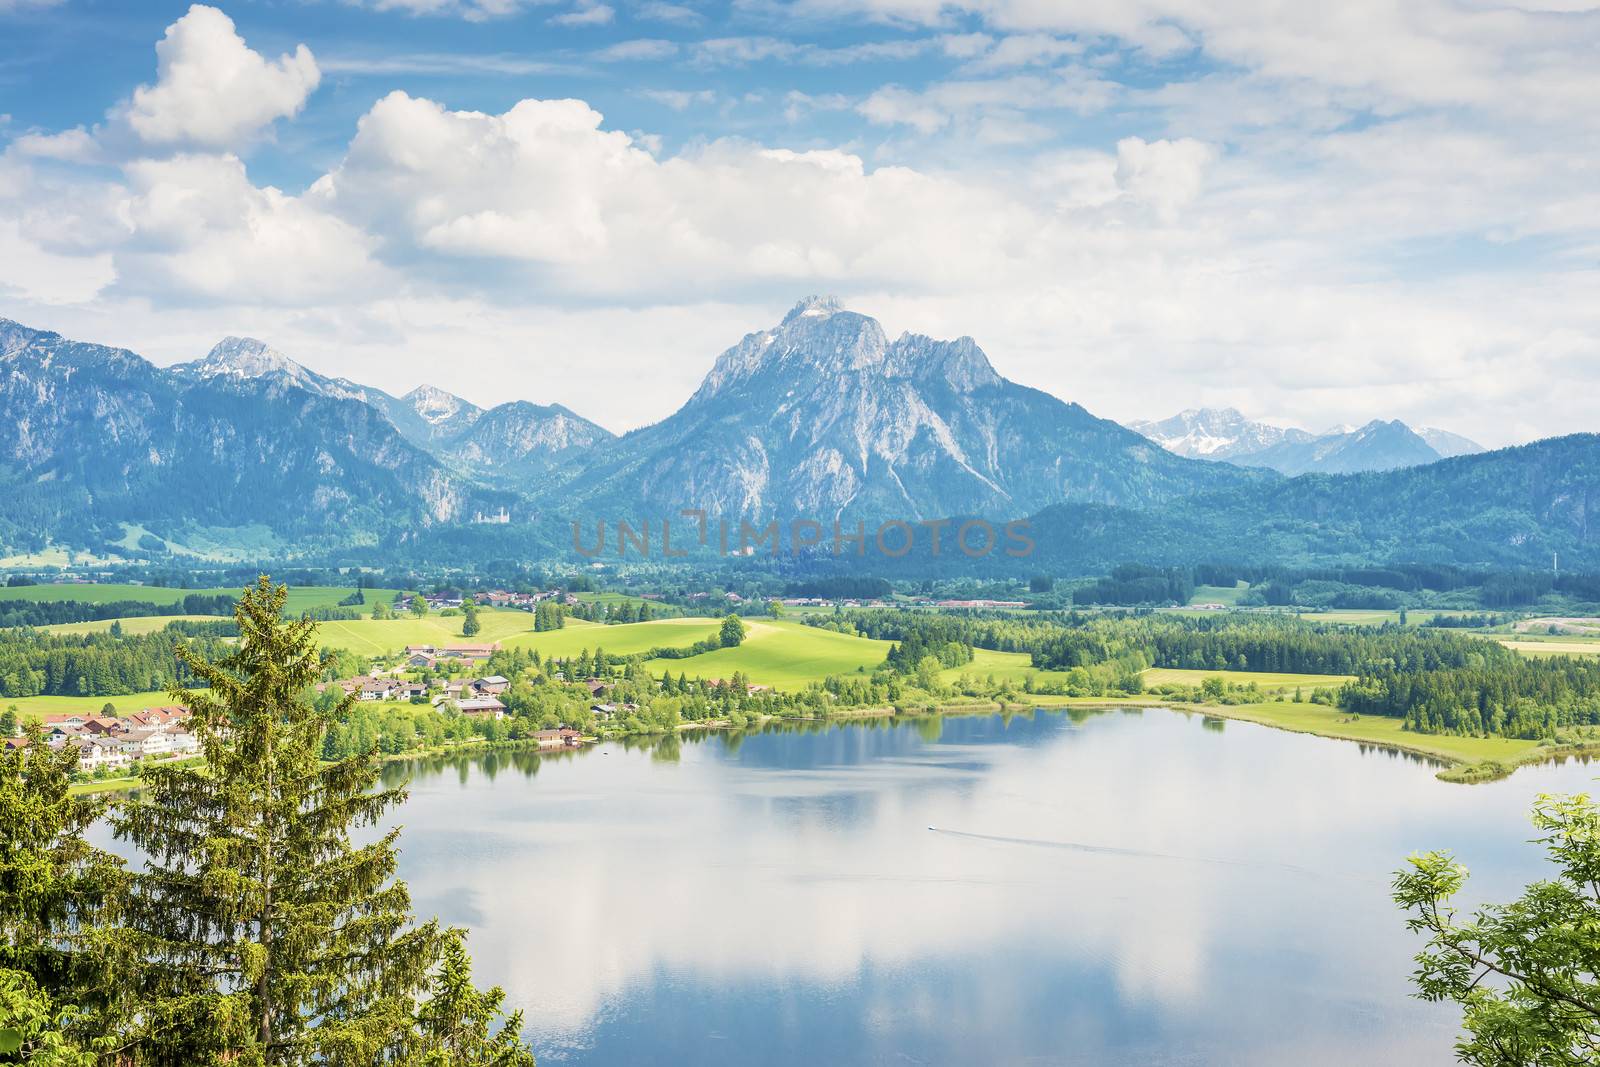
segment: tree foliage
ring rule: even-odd
[[[137,1063],[320,1064],[349,1065],[415,1061],[431,1048],[417,1027],[435,969],[447,963],[451,934],[432,922],[415,923],[406,886],[395,880],[397,829],[362,845],[352,843],[352,830],[375,826],[404,793],[378,787],[378,766],[370,749],[326,764],[319,759],[330,719],[305,698],[320,669],[314,622],[280,618],[287,591],[264,578],[238,604],[239,644],[212,661],[185,647],[178,654],[207,689],[173,693],[192,709],[207,767],[159,766],[146,771],[144,800],[119,812],[115,828],[149,857],[145,870],[132,878],[126,924],[141,961],[127,1020]]]
[[[1415,855],[1394,880],[1394,900],[1409,913],[1407,927],[1428,937],[1413,978],[1420,998],[1433,1001],[1452,1001],[1462,1006],[1464,1033],[1455,1046],[1460,1061],[1484,1067],[1574,1067],[1600,1062],[1600,813],[1587,796],[1543,796],[1535,803],[1532,818],[1556,872],[1552,878],[1534,883],[1514,902],[1483,907],[1463,919],[1449,903],[1466,882],[1467,870],[1444,852]]]

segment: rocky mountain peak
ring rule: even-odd
[[[800,300],[784,317],[783,324],[787,324],[798,318],[825,318],[844,310],[843,304],[837,297],[829,295],[811,295]]]
[[[955,392],[966,393],[981,388],[1001,385],[1004,380],[994,368],[986,355],[971,337],[962,337],[952,341],[943,341],[917,334],[903,333],[888,349],[885,368],[891,375],[909,378],[922,382],[941,382]]]
[[[399,398],[426,421],[437,424],[450,421],[464,414],[472,415],[481,411],[476,406],[449,392],[431,385],[420,385]]]
[[[228,336],[217,342],[203,359],[176,367],[198,377],[213,377],[221,375],[249,378],[282,375],[295,380],[310,379],[312,375],[303,367],[261,340],[246,337]]]

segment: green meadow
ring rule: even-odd
[[[1199,686],[1209,677],[1222,677],[1229,685],[1246,685],[1254,682],[1262,691],[1279,691],[1304,688],[1308,697],[1311,689],[1322,687],[1338,687],[1353,678],[1347,675],[1302,674],[1219,670],[1203,670],[1152,668],[1144,672],[1143,677],[1147,688],[1166,685]]]
[[[747,634],[742,644],[685,659],[658,659],[645,664],[653,675],[665,671],[702,679],[731,678],[735,672],[743,672],[751,682],[785,690],[796,690],[832,675],[843,675],[872,670],[883,663],[892,642],[855,637],[794,622],[745,619]],[[613,646],[607,640],[606,648],[609,652]],[[651,627],[657,623],[636,624]]]
[[[0,708],[15,706],[23,719],[39,718],[46,715],[88,712],[97,713],[108,703],[114,706],[118,714],[125,715],[150,707],[173,704],[171,697],[166,692],[156,691],[112,696],[43,696],[8,698],[0,697]]]
[[[506,647],[525,647],[538,651],[542,657],[565,658],[586,650],[592,652],[600,648],[610,655],[633,655],[664,647],[687,647],[719,633],[720,620],[704,618],[675,618],[611,625],[594,624],[568,618],[563,629],[522,634],[508,642]]]
[[[1196,708],[1204,714],[1253,722],[1297,732],[1310,733],[1326,737],[1378,744],[1433,755],[1445,760],[1472,763],[1488,760],[1511,765],[1535,753],[1541,747],[1537,741],[1520,739],[1467,737],[1442,734],[1423,734],[1404,730],[1402,719],[1374,716],[1354,716],[1342,710],[1321,705],[1278,701],[1259,704]]]
[[[128,600],[167,605],[177,604],[190,594],[238,596],[242,588],[226,587],[190,589],[113,583],[87,583],[83,584],[43,584],[30,586],[0,587],[0,600],[59,601],[74,601],[98,604]],[[292,614],[320,607],[332,607],[355,591],[355,587],[291,586],[288,593],[287,610]],[[395,595],[395,590],[366,589],[366,610],[380,598],[389,599]]]
[[[470,639],[461,634],[464,617],[430,614],[419,619],[406,614],[392,620],[344,620],[319,623],[319,639],[323,647],[347,649],[362,654],[380,655],[399,651],[407,645],[442,645],[498,642],[505,648],[524,647],[537,650],[541,656],[561,658],[600,648],[613,655],[633,655],[658,647],[684,647],[717,633],[719,620],[700,618],[675,618],[606,626],[568,617],[563,629],[534,632],[534,614],[517,609],[479,609],[480,632]]]
[[[123,634],[136,635],[160,631],[173,621],[217,621],[218,616],[188,615],[161,615],[132,617],[117,619],[47,625],[39,628],[43,632],[57,634],[76,635],[107,632],[116,624],[120,622]]]
[[[1241,596],[1249,589],[1249,583],[1240,580],[1233,586],[1196,585],[1189,604],[1219,603],[1230,606],[1236,606]]]
[[[443,616],[433,612],[418,619],[401,610],[397,618],[386,620],[331,620],[318,623],[319,641],[324,648],[341,648],[363,654],[380,655],[399,651],[408,645],[432,645],[503,642],[515,635],[532,631],[534,616],[521,610],[481,608],[478,612],[481,630],[476,636],[469,638],[462,635],[464,615]]]

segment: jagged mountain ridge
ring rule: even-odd
[[[1415,430],[1398,420],[1374,420],[1361,427],[1336,426],[1320,434],[1248,419],[1235,408],[1198,408],[1159,421],[1135,420],[1127,425],[1175,454],[1270,469],[1292,476],[1305,473],[1351,473],[1393,469],[1430,463],[1440,459],[1483,452],[1482,447],[1460,435],[1432,428]]]
[[[1096,418],[1081,407],[1001,378],[971,337],[944,342],[908,333],[890,342],[875,319],[846,310],[834,298],[812,297],[796,305],[776,328],[751,333],[719,357],[695,394],[671,417],[618,439],[564,493],[569,504],[594,509],[642,509],[655,517],[694,507],[732,517],[889,518],[918,519],[965,514],[1014,517],[1064,499],[1144,506],[1205,489],[1259,480],[1262,476],[1176,457],[1113,422]]]
[[[542,474],[570,458],[574,453],[611,439],[614,434],[559,405],[540,405],[515,400],[486,410],[435,386],[421,385],[399,397],[343,378],[331,378],[312,371],[258,340],[227,336],[202,359],[168,368],[179,377],[235,387],[248,383],[277,390],[298,389],[333,398],[356,400],[381,412],[408,441],[451,466],[498,481]]]
[[[430,455],[410,444],[377,409],[356,400],[298,383],[296,370],[255,348],[236,346],[232,355],[261,373],[257,376],[224,372],[225,351],[210,366],[163,370],[128,350],[67,340],[59,335],[0,319],[0,401],[12,415],[0,428],[0,481],[10,501],[0,528],[9,543],[36,544],[55,537],[115,541],[123,524],[226,528],[261,524],[283,538],[366,537],[400,526],[469,521],[476,512],[508,507],[510,499],[454,475]]]

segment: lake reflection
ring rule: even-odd
[[[1455,1011],[1408,998],[1412,943],[1387,895],[1389,873],[1414,849],[1449,846],[1472,868],[1474,893],[1503,898],[1540,871],[1525,812],[1539,790],[1587,790],[1593,771],[1579,764],[1524,770],[1506,782],[1467,787],[1436,782],[1431,768],[1400,755],[1252,726],[1152,710],[1071,716],[1059,713],[864,722],[822,728],[680,738],[663,745],[610,744],[549,758],[520,752],[389,767],[390,775],[412,774],[401,865],[420,912],[469,927],[479,980],[504,984],[545,1064],[1044,1064],[1449,1062]]]

